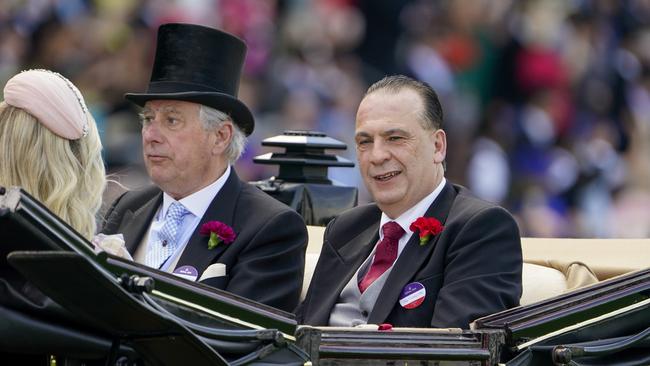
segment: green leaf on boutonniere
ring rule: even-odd
[[[425,235],[427,236],[420,237],[420,241],[419,242],[420,246],[422,246],[426,245],[431,237],[431,235]]]
[[[432,236],[438,235],[445,228],[436,218],[430,217],[418,217],[409,227],[409,229],[414,232],[419,232],[420,246],[423,246],[427,244]]]
[[[213,249],[223,242],[225,246],[235,241],[236,235],[232,228],[225,224],[221,222],[217,221],[209,221],[202,225],[200,229],[199,234],[205,236],[209,236],[208,249]]]
[[[208,244],[208,249],[214,249],[221,241],[219,237],[215,232],[211,232],[210,234],[210,238]]]

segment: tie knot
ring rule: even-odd
[[[401,237],[405,232],[400,225],[393,221],[391,221],[386,223],[382,226],[382,230],[384,237],[390,240],[399,240]]]
[[[172,202],[167,212],[166,218],[172,219],[173,220],[180,221],[184,215],[185,216],[189,212],[183,205],[178,202]]]

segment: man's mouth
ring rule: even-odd
[[[394,177],[402,173],[400,172],[402,171],[393,171],[384,174],[378,175],[373,176],[374,179],[380,181],[385,181],[389,180]]]
[[[146,155],[147,159],[154,161],[161,161],[165,159],[167,159],[167,157],[163,155],[148,154]]]

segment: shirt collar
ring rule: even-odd
[[[231,169],[229,165],[228,166],[224,173],[214,182],[200,190],[178,201],[180,203],[196,217],[202,217],[207,210],[210,204],[224,185],[230,175]],[[176,201],[171,196],[166,193],[163,193],[163,204],[160,217],[164,218],[171,203]]]
[[[416,219],[425,215],[427,211],[444,187],[446,183],[446,179],[443,177],[440,183],[434,190],[415,205],[395,219],[389,218],[386,214],[382,212],[380,223],[380,239],[384,236],[381,231],[381,227],[386,223],[390,221],[394,221],[398,223],[406,233],[410,233],[409,227]]]

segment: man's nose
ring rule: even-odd
[[[390,159],[391,154],[386,145],[381,141],[375,141],[372,145],[370,152],[370,159],[371,163],[376,164],[381,164],[385,162]]]
[[[160,132],[160,127],[156,120],[143,124],[142,130],[142,134],[143,142],[147,143],[158,142],[162,142],[162,136]]]

